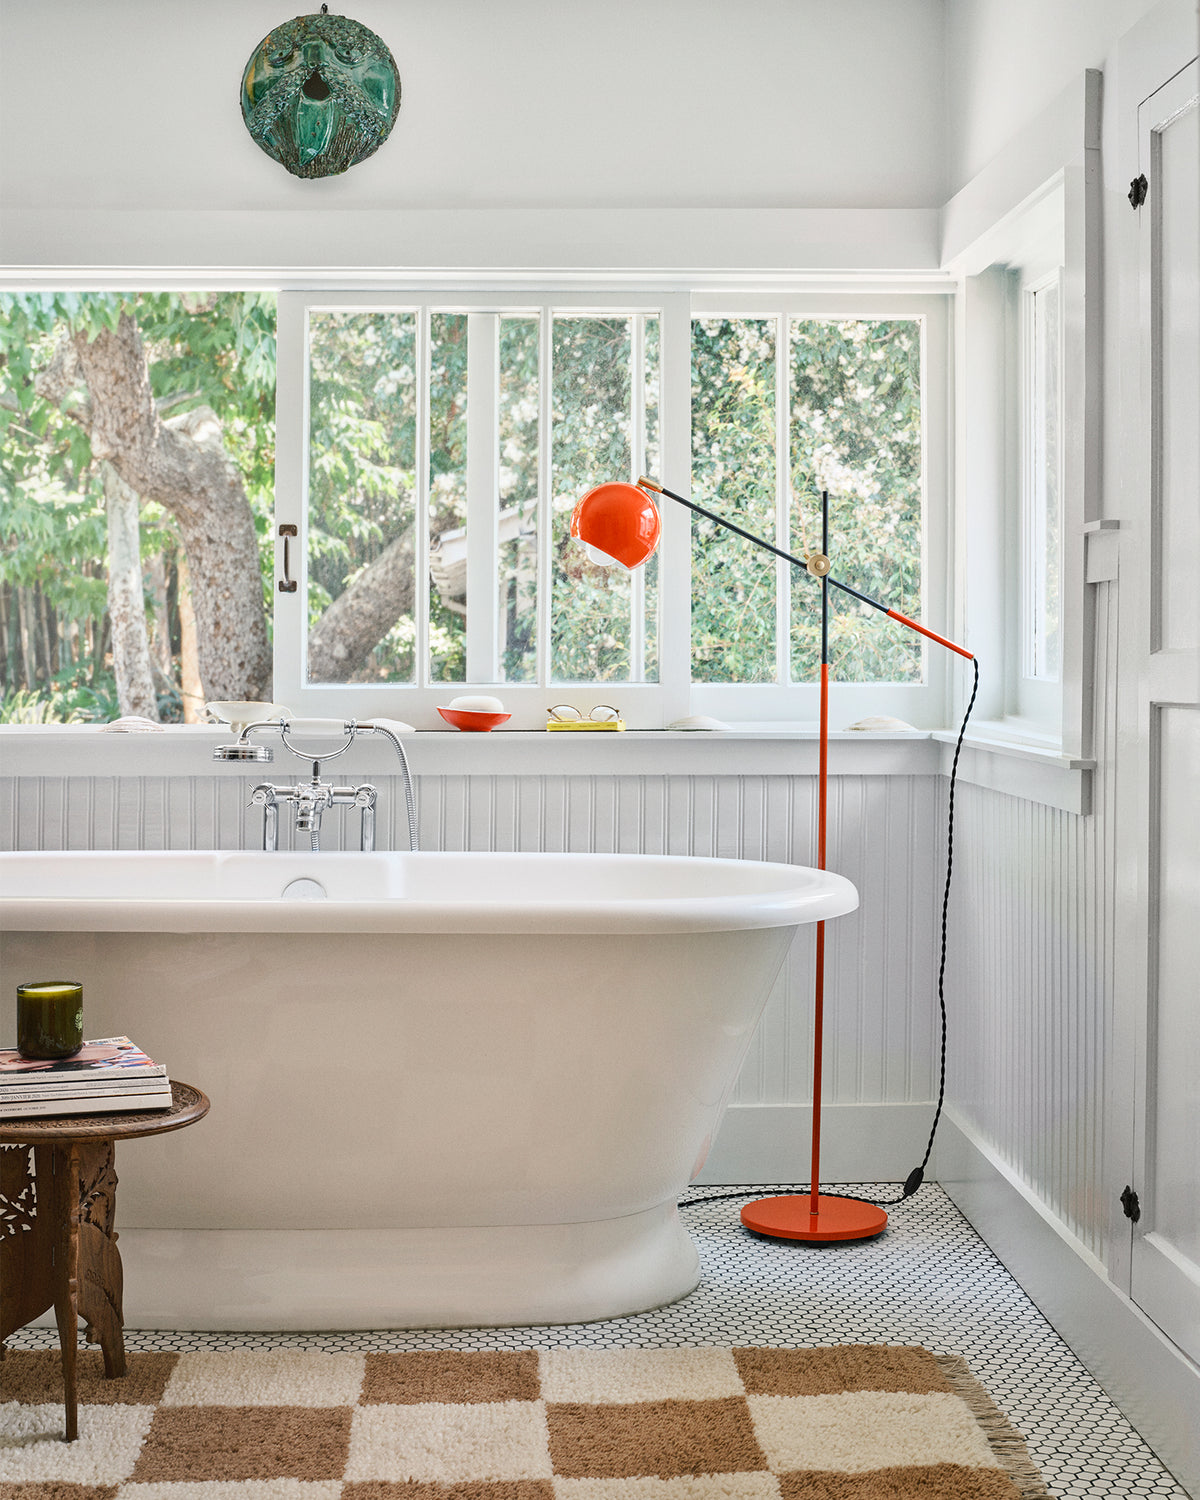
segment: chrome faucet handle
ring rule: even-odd
[[[324,739],[345,736],[344,742],[339,748],[322,751],[321,759],[335,758],[349,751],[358,731],[354,720],[343,721],[327,719],[284,719],[278,726],[282,743],[290,751],[301,759],[311,759],[312,753],[299,748],[293,744],[289,736]]]
[[[265,852],[275,852],[278,844],[278,793],[280,789],[269,783],[263,783],[254,787],[248,806],[260,805],[264,808],[263,838],[262,847]]]

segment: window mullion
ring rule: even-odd
[[[272,581],[274,631],[274,693],[289,705],[307,679],[307,615],[309,543],[308,500],[309,427],[308,312],[301,295],[284,293],[279,298],[277,316],[277,358],[275,500],[276,552],[282,552],[277,526],[287,522],[299,528],[290,564],[299,586],[295,592],[281,592]],[[277,559],[275,576],[280,577],[280,563]]]
[[[645,453],[645,314],[636,314],[631,319],[631,436],[630,440],[631,482],[635,482],[644,473]],[[631,575],[631,590],[630,681],[644,682],[646,634],[645,605],[645,569],[637,567]]]
[[[789,320],[787,310],[778,313],[776,340],[775,424],[776,490],[775,517],[776,545],[790,551],[789,364]],[[776,682],[787,685],[791,680],[790,641],[791,564],[776,558]]]
[[[493,682],[497,680],[499,516],[499,454],[498,431],[499,382],[499,316],[493,313],[470,313],[468,320],[467,443],[466,467],[467,483],[467,571],[466,676],[468,682]]]
[[[415,630],[415,682],[420,687],[428,686],[430,681],[430,562],[431,414],[431,321],[429,305],[421,305],[417,317],[416,461],[416,486],[413,602]]]
[[[691,513],[684,507],[665,500],[661,506],[663,526],[659,578],[660,681],[663,689],[664,724],[691,714]],[[664,299],[660,336],[660,422],[661,482],[685,495],[691,494],[691,298],[686,292]]]
[[[537,683],[541,686],[549,686],[551,665],[551,599],[553,583],[552,490],[553,477],[552,464],[552,346],[553,314],[549,305],[542,305],[539,316],[538,400],[539,408],[538,428],[537,577],[536,634]]]

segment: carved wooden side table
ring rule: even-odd
[[[9,1119],[0,1120],[0,1144],[29,1149],[0,1151],[0,1358],[5,1338],[53,1306],[62,1354],[66,1441],[78,1438],[76,1358],[79,1316],[85,1318],[85,1340],[101,1344],[106,1379],[125,1375],[122,1302],[123,1274],[114,1226],[117,1177],[114,1168],[116,1142],[181,1128],[202,1118],[209,1110],[208,1097],[188,1084],[172,1081],[172,1106],[163,1111]]]

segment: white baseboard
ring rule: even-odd
[[[1200,1369],[1177,1348],[1106,1275],[1103,1265],[1036,1198],[952,1110],[946,1111],[938,1131],[937,1181],[1189,1494],[1200,1498]]]
[[[935,1104],[927,1103],[825,1105],[821,1115],[821,1180],[827,1183],[890,1181],[903,1182],[924,1155]],[[807,1182],[810,1174],[812,1111],[808,1105],[734,1105],[727,1110],[704,1167],[695,1180],[703,1185]]]

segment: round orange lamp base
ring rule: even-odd
[[[888,1216],[884,1210],[868,1202],[833,1196],[817,1195],[817,1213],[811,1213],[812,1201],[809,1194],[766,1198],[749,1203],[741,1212],[741,1221],[749,1230],[768,1236],[811,1242],[841,1241],[869,1238],[881,1233],[886,1226]]]

